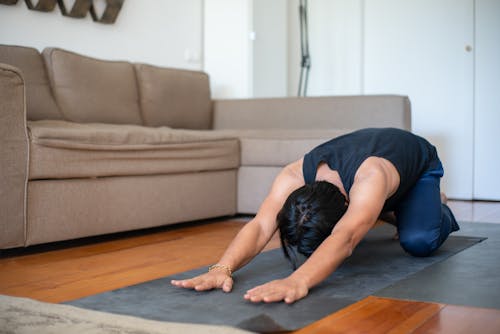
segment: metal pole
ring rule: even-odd
[[[309,72],[311,64],[310,56],[309,52],[308,33],[307,4],[307,0],[300,0],[299,11],[300,33],[301,55],[301,68],[299,82],[298,92],[298,96],[307,96],[307,89]]]

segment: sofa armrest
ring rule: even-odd
[[[213,100],[214,119],[213,124],[214,129],[345,129],[354,130],[369,127],[393,127],[411,130],[411,115],[409,98],[405,96],[387,95],[365,95],[361,96],[300,97],[253,99]]]
[[[0,182],[0,249],[23,246],[25,242],[26,206],[26,192],[28,173],[28,141],[26,125],[25,88],[23,77],[19,69],[5,64],[0,63]]]

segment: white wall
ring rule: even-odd
[[[287,96],[297,96],[300,73],[300,57],[301,53],[300,46],[300,39],[299,14],[298,10],[299,4],[299,0],[288,0],[287,17],[288,15],[287,28],[288,33],[287,38],[287,50],[288,54],[287,61]]]
[[[287,23],[288,19],[287,12],[287,0],[253,0],[253,29],[254,33],[253,46],[253,97],[279,97],[287,95],[287,67],[288,63]]]
[[[362,26],[361,17],[361,0],[318,0],[309,2],[309,26],[311,62],[312,62],[309,87],[310,95],[349,95],[361,93]]]
[[[245,98],[253,95],[253,58],[252,43],[250,36],[252,29],[252,0],[204,0],[204,70],[210,75],[212,94],[213,98]]]
[[[93,22],[89,14],[83,19],[64,17],[56,6],[55,11],[47,13],[28,10],[23,0],[12,6],[0,5],[0,44],[31,46],[40,50],[49,46],[59,47],[87,55],[105,59],[117,59],[148,63],[156,65],[194,69],[202,69],[202,58],[203,0],[126,0],[115,24],[107,25]]]
[[[362,90],[362,51],[363,45],[362,0],[309,0],[308,5],[309,47],[311,58],[311,64],[307,96],[342,95],[360,94]],[[288,11],[288,82],[288,95],[293,96],[297,95],[300,70],[300,48],[298,0],[290,0]]]
[[[287,39],[287,0],[205,0],[204,33],[204,69],[210,76],[211,80],[213,97],[219,98],[275,97],[287,95],[287,74],[288,70]]]

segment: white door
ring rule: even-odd
[[[392,93],[409,95],[412,105],[412,127],[414,132],[425,137],[436,146],[445,167],[445,175],[442,186],[450,198],[463,199],[471,199],[473,189],[473,56],[474,0],[366,0],[364,12],[364,75],[363,90],[365,94],[381,94]]]
[[[475,87],[474,158],[474,199],[500,200],[500,0],[476,0],[476,6]]]

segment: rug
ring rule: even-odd
[[[282,303],[266,304],[254,304],[244,300],[243,295],[248,289],[271,280],[286,277],[293,271],[279,249],[260,254],[249,264],[234,274],[235,283],[232,293],[224,293],[219,290],[200,292],[172,287],[169,280],[186,278],[205,272],[207,267],[108,292],[73,301],[68,304],[85,308],[135,316],[156,320],[232,326],[251,331],[264,333],[296,330],[366,297],[386,287],[449,257],[479,242],[485,238],[462,236],[451,236],[433,256],[424,258],[413,257],[404,252],[397,241],[393,240],[394,228],[387,224],[370,231],[363,241],[359,244],[352,256],[346,260],[338,270],[318,286],[310,290],[308,297],[290,305]]]
[[[128,316],[118,315],[82,309],[71,306],[45,303],[29,299],[0,295],[0,334],[75,334],[79,333],[90,334],[119,334],[197,334],[201,333],[214,334],[244,334],[249,332],[229,327],[152,321]]]

